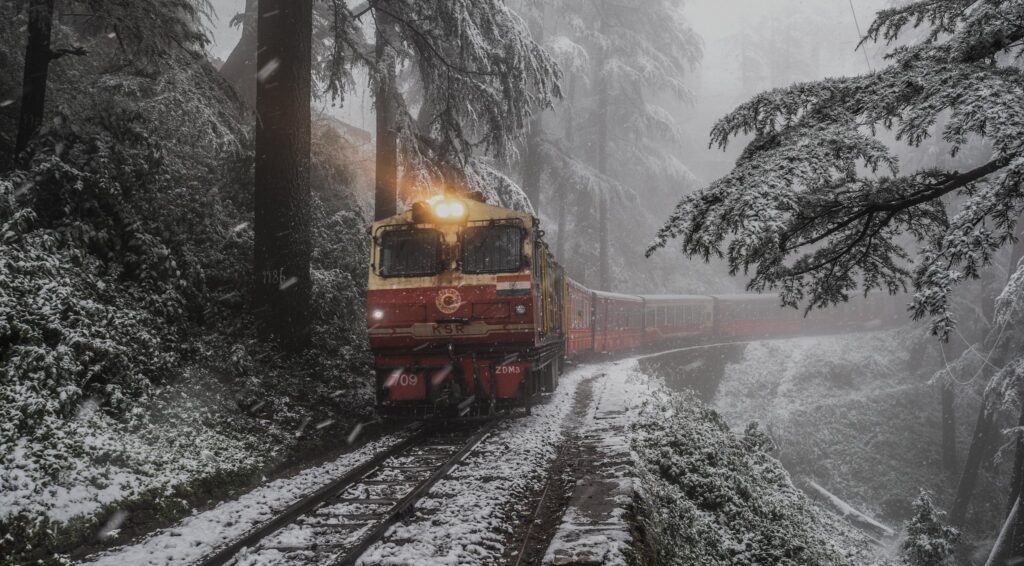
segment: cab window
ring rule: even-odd
[[[384,277],[401,276],[421,276],[438,274],[441,270],[442,236],[438,230],[418,228],[409,230],[390,230],[383,233],[381,237],[379,260],[379,274]]]
[[[518,272],[522,267],[523,230],[520,226],[506,225],[493,225],[489,226],[474,226],[463,228],[461,236],[461,268],[464,273],[487,273]]]

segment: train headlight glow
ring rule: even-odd
[[[522,304],[518,304],[514,306],[514,312],[518,315],[524,315],[527,313],[527,309],[526,305]]]
[[[371,314],[372,319],[378,321],[383,320],[384,316],[384,311],[380,309],[374,309]]]
[[[437,202],[433,205],[433,211],[435,216],[441,220],[457,220],[463,218],[467,212],[465,204],[458,200],[446,198]]]

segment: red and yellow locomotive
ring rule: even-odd
[[[554,389],[564,351],[563,298],[564,273],[552,258],[536,220],[531,215],[486,204],[475,198],[458,198],[448,195],[415,204],[410,211],[374,223],[368,294],[369,341],[375,357],[379,407],[384,414],[420,415],[446,411],[464,416],[470,413],[489,413],[501,404],[523,404],[541,388]]]

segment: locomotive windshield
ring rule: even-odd
[[[379,271],[381,276],[414,276],[433,275],[439,273],[441,266],[442,237],[439,231],[431,229],[412,229],[410,230],[392,230],[384,232],[381,237]]]
[[[522,266],[522,254],[523,232],[522,227],[511,225],[470,226],[462,230],[462,251],[461,266],[464,273],[485,273],[518,272]]]

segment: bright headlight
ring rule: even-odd
[[[514,312],[518,315],[525,315],[527,311],[527,309],[526,305],[522,304],[517,304],[514,308]]]
[[[372,319],[375,320],[382,320],[384,317],[384,311],[380,309],[374,309],[371,314]]]
[[[435,216],[439,219],[446,220],[462,218],[466,213],[466,208],[464,204],[457,200],[444,199],[434,204],[433,208]]]

